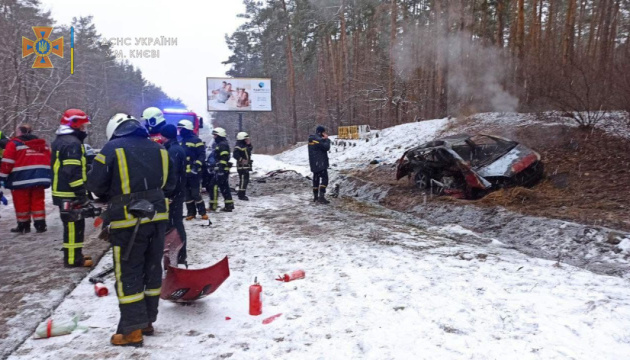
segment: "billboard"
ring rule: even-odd
[[[271,100],[271,79],[265,78],[219,78],[207,77],[207,103],[209,112],[220,111],[245,112],[268,111],[272,111]]]

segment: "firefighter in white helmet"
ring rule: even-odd
[[[205,145],[194,132],[194,127],[192,122],[188,120],[180,120],[177,126],[182,139],[181,144],[186,152],[187,167],[186,168],[186,204],[187,212],[186,221],[194,220],[198,212],[203,220],[208,220],[208,216],[206,210],[200,191],[202,173],[201,172],[205,155]]]
[[[233,156],[237,164],[237,170],[239,177],[239,185],[237,193],[240,200],[249,201],[248,197],[246,196],[246,192],[249,181],[249,174],[252,170],[252,151],[253,149],[249,135],[245,132],[239,132],[237,135],[237,141],[234,149]]]
[[[224,200],[225,205],[221,211],[228,212],[234,211],[234,204],[229,185],[229,173],[231,165],[230,161],[230,148],[227,139],[227,134],[225,129],[217,127],[213,129],[212,133],[215,140],[213,149],[207,160],[207,168],[210,173],[210,177],[209,184],[207,189],[210,197],[210,209],[216,212],[218,205],[218,194],[220,190]]]
[[[119,346],[143,346],[143,335],[153,335],[154,330],[152,324],[157,319],[159,298],[162,281],[162,263],[164,247],[165,233],[169,218],[169,206],[166,200],[175,189],[176,181],[167,150],[161,145],[148,139],[146,129],[138,120],[124,113],[118,113],[111,118],[106,129],[108,141],[95,158],[87,178],[87,189],[102,198],[107,196],[108,202],[107,210],[102,216],[108,225],[109,237],[113,251],[113,259],[116,281],[115,287],[119,303],[120,319],[116,333],[111,338],[111,344]]]
[[[161,135],[161,131],[166,122],[166,121],[162,111],[156,107],[149,107],[142,112],[142,118],[145,122],[145,126],[149,133],[151,140],[155,141],[162,144],[167,140]]]

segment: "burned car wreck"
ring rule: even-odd
[[[519,186],[531,187],[543,178],[543,166],[540,155],[533,150],[515,141],[491,135],[477,135],[459,134],[438,139],[407,150],[399,160],[396,175],[397,180],[407,176],[413,176],[414,183],[419,188],[437,195],[447,194],[455,197],[471,199],[479,198],[491,191],[506,187]]]

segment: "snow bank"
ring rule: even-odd
[[[429,141],[442,131],[448,120],[444,119],[438,119],[405,124],[381,130],[371,130],[375,133],[366,140],[337,140],[336,136],[332,136],[333,144],[329,156],[331,167],[335,170],[348,170],[368,165],[373,159],[383,163],[393,163],[401,157],[405,149]],[[308,154],[307,145],[304,145],[275,156],[280,161],[294,165],[308,166]]]

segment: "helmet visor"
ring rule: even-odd
[[[150,127],[154,127],[156,126],[158,122],[157,118],[153,117],[150,118],[146,120],[148,124]]]

